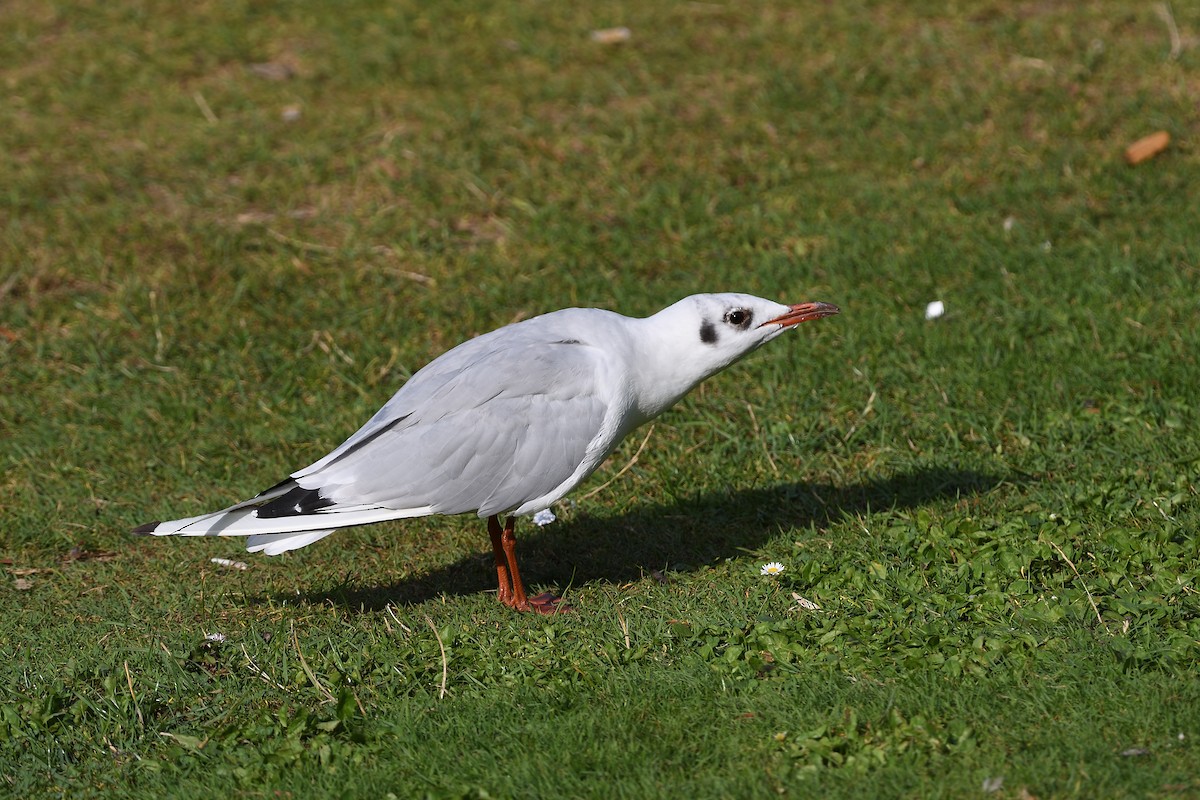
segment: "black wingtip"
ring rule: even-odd
[[[320,489],[305,489],[297,485],[289,491],[261,505],[256,512],[256,518],[265,519],[311,514],[334,505],[334,501],[328,499],[320,495]]]
[[[148,523],[138,526],[132,530],[132,535],[151,535],[161,523],[161,521],[157,521]]]

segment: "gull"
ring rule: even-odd
[[[138,526],[133,533],[160,536],[246,536],[248,551],[274,555],[309,545],[341,528],[428,515],[473,512],[487,520],[502,603],[516,610],[552,613],[569,608],[551,593],[528,597],[517,566],[515,519],[549,508],[592,474],[630,431],[662,414],[698,384],[800,323],[840,313],[835,305],[819,302],[786,305],[742,293],[692,294],[645,319],[594,308],[567,308],[508,325],[455,346],[420,369],[356,432],[327,455],[252,498],[214,513]]]

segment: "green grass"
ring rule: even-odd
[[[1152,4],[720,3],[203,3],[16,3],[0,7],[0,473],[0,791],[23,797],[1200,797],[1200,498],[1200,332],[1200,163],[1195,142],[1200,13],[1172,3],[1180,50]],[[802,328],[706,384],[646,434],[637,432],[546,529],[522,528],[522,569],[531,586],[565,591],[578,613],[553,620],[512,614],[494,602],[489,548],[479,519],[430,518],[355,530],[275,559],[246,556],[233,541],[132,539],[134,524],[214,509],[257,492],[341,442],[419,366],[461,340],[522,317],[577,303],[646,315],[690,292],[725,290],[840,304],[844,314]],[[1161,128],[1174,137],[1164,154],[1133,168],[1120,156],[1126,143]],[[634,32],[625,45],[597,45],[588,32],[620,24]],[[928,323],[922,310],[937,298],[948,314]],[[215,566],[212,557],[246,560],[246,572]],[[786,565],[777,579],[758,575],[767,560]]]

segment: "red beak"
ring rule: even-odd
[[[807,321],[838,314],[841,310],[833,304],[819,302],[792,305],[787,313],[766,321],[761,325],[777,324],[788,327]]]

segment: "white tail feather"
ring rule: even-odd
[[[284,492],[280,491],[212,513],[140,527],[137,532],[157,536],[249,536],[248,549],[252,552],[262,552],[273,555],[308,545],[324,537],[336,529],[397,519],[424,516],[433,512],[430,507],[399,509],[361,505],[325,508],[311,513],[260,518],[258,512],[260,503]]]
[[[247,542],[247,551],[252,552],[260,552],[270,556],[278,555],[289,550],[297,549],[308,545],[325,537],[334,532],[334,529],[287,534],[267,534],[251,535]]]

